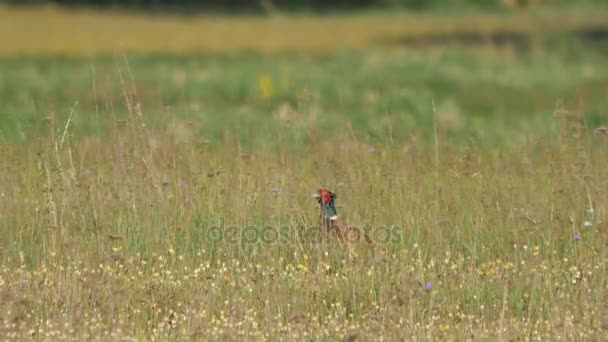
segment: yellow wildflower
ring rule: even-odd
[[[267,99],[272,97],[274,92],[273,89],[273,82],[271,76],[268,74],[261,74],[258,80],[258,84],[259,88],[262,98],[263,98]]]

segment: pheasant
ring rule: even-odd
[[[336,194],[326,189],[321,189],[311,195],[316,198],[320,206],[320,227],[322,231],[328,232],[333,230],[340,238],[350,241],[357,241],[360,237],[360,233],[358,229],[353,227],[348,226],[338,219],[337,212],[335,205]],[[366,241],[370,241],[368,237],[365,235]]]

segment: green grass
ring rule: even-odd
[[[491,339],[602,339],[608,331],[607,217],[608,213],[608,136],[593,131],[607,122],[608,65],[604,43],[587,44],[558,35],[524,49],[506,46],[379,47],[319,53],[130,54],[126,57],[1,57],[0,66],[0,338],[5,339],[133,339],[137,340],[238,339]],[[318,206],[309,193],[323,186],[337,192],[340,218],[367,233],[374,241],[349,244],[318,234]]]
[[[280,135],[268,139],[286,144],[275,149],[253,148],[247,156],[240,153],[245,147],[229,140],[214,149],[198,141],[182,144],[166,128],[147,129],[137,115],[98,138],[64,138],[60,128],[55,136],[40,136],[24,144],[3,146],[0,213],[2,317],[1,335],[14,338],[89,338],[93,336],[175,339],[202,338],[341,338],[348,336],[413,339],[428,338],[464,339],[469,338],[599,338],[605,334],[607,288],[606,251],[606,140],[587,129],[579,129],[583,117],[558,117],[555,125],[564,130],[555,144],[542,133],[532,134],[514,149],[478,145],[454,146],[450,137],[438,134],[437,155],[417,142],[378,146],[373,154],[362,141],[350,136],[310,144],[295,154],[289,140]],[[367,233],[374,242],[346,245],[328,236],[319,238],[316,220],[318,209],[309,192],[323,185],[337,192],[340,217]]]
[[[599,125],[605,112],[605,90],[608,85],[607,63],[601,50],[574,43],[571,56],[556,55],[556,49],[535,53],[516,52],[511,49],[421,49],[401,49],[396,51],[344,52],[331,56],[237,54],[213,56],[128,56],[128,67],[123,58],[4,58],[2,64],[5,71],[0,82],[0,101],[5,104],[0,122],[0,136],[6,140],[26,140],[34,128],[44,126],[43,120],[51,110],[64,119],[77,101],[73,131],[90,133],[98,131],[98,117],[123,117],[125,112],[120,77],[121,72],[129,85],[134,78],[134,91],[147,116],[154,120],[166,112],[176,119],[196,123],[196,136],[214,141],[228,130],[248,143],[258,144],[273,143],[266,138],[277,130],[287,131],[296,141],[306,141],[310,128],[318,128],[334,136],[351,129],[374,142],[387,143],[408,140],[413,134],[429,136],[432,119],[432,101],[436,103],[439,119],[453,137],[480,139],[495,142],[508,142],[524,131],[536,130],[547,131],[556,103],[563,102],[570,108],[584,110],[590,125]],[[270,79],[271,93],[263,96],[259,80],[265,77]]]

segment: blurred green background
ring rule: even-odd
[[[78,134],[102,134],[109,124],[124,117],[128,113],[125,92],[137,102],[150,124],[188,126],[198,138],[217,144],[230,135],[252,144],[272,144],[273,131],[287,132],[295,145],[306,144],[315,134],[354,134],[369,142],[385,143],[430,137],[435,116],[442,130],[457,142],[478,141],[495,144],[518,142],[532,132],[554,130],[552,111],[559,106],[585,113],[589,126],[598,126],[605,121],[608,90],[608,9],[601,1],[465,1],[370,0],[366,1],[136,1],[32,1],[27,6],[0,5],[1,44],[0,51],[0,140],[20,142],[47,130],[50,115],[64,121],[73,109],[73,133]],[[319,16],[306,10],[334,10],[332,14]],[[181,16],[184,10],[194,15]]]

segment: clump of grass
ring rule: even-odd
[[[79,118],[77,105],[65,122],[49,115],[49,132],[25,143],[1,145],[0,208],[0,336],[11,339],[106,338],[110,339],[309,338],[464,339],[468,338],[535,339],[592,339],[606,335],[606,223],[608,186],[605,144],[579,113],[556,110],[559,135],[530,135],[527,141],[509,148],[495,149],[473,144],[464,150],[455,147],[437,119],[435,150],[415,141],[369,146],[354,133],[325,140],[311,130],[312,139],[296,152],[273,136],[270,144],[248,149],[230,136],[212,146],[188,133],[189,126],[173,119],[165,125],[151,125],[126,77],[123,83],[126,113],[124,120],[102,115],[107,130],[98,135],[73,137],[70,122]],[[316,204],[308,195],[321,185],[340,193],[338,209],[344,220],[367,232],[375,243],[355,243],[350,249],[329,238],[318,235]]]

